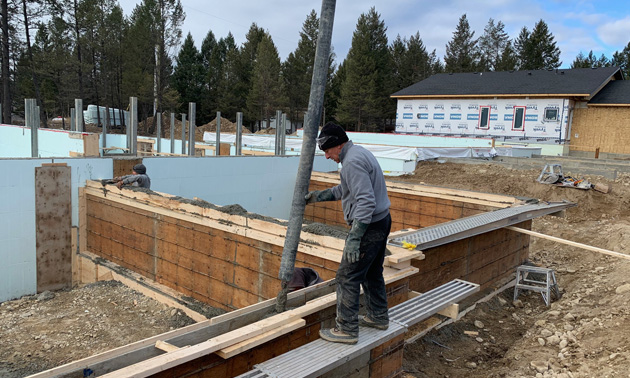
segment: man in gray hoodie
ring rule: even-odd
[[[391,228],[390,203],[383,173],[374,155],[363,147],[352,144],[343,128],[329,121],[322,129],[317,140],[319,148],[325,152],[326,158],[342,164],[340,175],[340,184],[330,189],[308,193],[305,198],[308,203],[326,201],[341,200],[345,221],[352,226],[345,243],[342,260],[337,271],[337,312],[335,328],[320,330],[320,335],[323,339],[334,342],[353,344],[358,342],[359,325],[385,330],[389,323],[386,292],[383,274],[383,265],[387,240]],[[358,317],[360,290],[361,285],[364,291],[368,316]]]
[[[142,163],[134,165],[132,174],[114,178],[115,179],[112,180],[116,182],[116,186],[120,189],[125,185],[129,185],[134,186],[150,189],[151,181],[149,177],[146,173],[146,168]]]

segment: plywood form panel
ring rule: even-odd
[[[35,167],[35,178],[36,258],[37,291],[56,290],[72,286],[71,200],[71,168],[64,165],[57,165]]]
[[[579,108],[574,110],[571,132],[571,150],[586,151],[595,151],[596,148],[600,148],[600,152],[626,154],[630,153],[630,144],[628,138],[630,134],[630,108],[626,107],[590,107],[588,108]],[[577,138],[573,137],[576,133],[580,136]]]

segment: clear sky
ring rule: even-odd
[[[359,16],[374,6],[384,22],[390,43],[397,35],[408,37],[418,32],[429,52],[435,49],[439,58],[443,61],[446,43],[450,40],[462,14],[466,14],[475,38],[479,37],[490,18],[503,22],[510,38],[516,38],[524,25],[531,31],[538,20],[543,19],[547,24],[561,51],[562,67],[568,68],[580,50],[586,55],[591,49],[598,57],[603,53],[610,59],[615,51],[621,51],[630,41],[630,0],[586,0],[444,0],[438,1],[416,0],[342,0],[337,2],[332,41],[338,64],[344,59],[351,45],[352,36]],[[204,0],[181,0],[186,16],[182,29],[184,38],[190,31],[198,48],[210,29],[218,39],[232,32],[239,47],[245,40],[245,35],[253,22],[270,33],[283,61],[297,46],[300,31],[307,16],[313,8],[319,15],[321,8],[321,0],[231,0],[226,1]],[[119,0],[125,13],[129,15],[138,2],[131,0]]]

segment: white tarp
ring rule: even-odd
[[[512,148],[508,147],[424,147],[419,148],[357,143],[370,151],[378,158],[383,158],[406,161],[416,161],[429,160],[439,158],[468,158],[475,157],[490,158],[496,156],[512,156]],[[243,147],[257,148],[274,150],[275,142],[275,135],[243,135],[242,138]],[[300,151],[302,147],[302,138],[291,137],[286,139],[285,145],[288,150],[296,151]],[[236,134],[221,133],[221,143],[235,143]],[[204,141],[211,144],[216,142],[216,133],[210,132],[204,132]],[[322,153],[318,149],[315,153]]]

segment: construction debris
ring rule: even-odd
[[[594,184],[583,178],[576,178],[569,176],[565,176],[562,171],[562,168],[560,164],[546,164],[542,170],[537,180],[539,183],[553,185],[563,187],[567,187],[585,190],[593,189],[603,193],[610,193],[610,185],[600,183]]]

